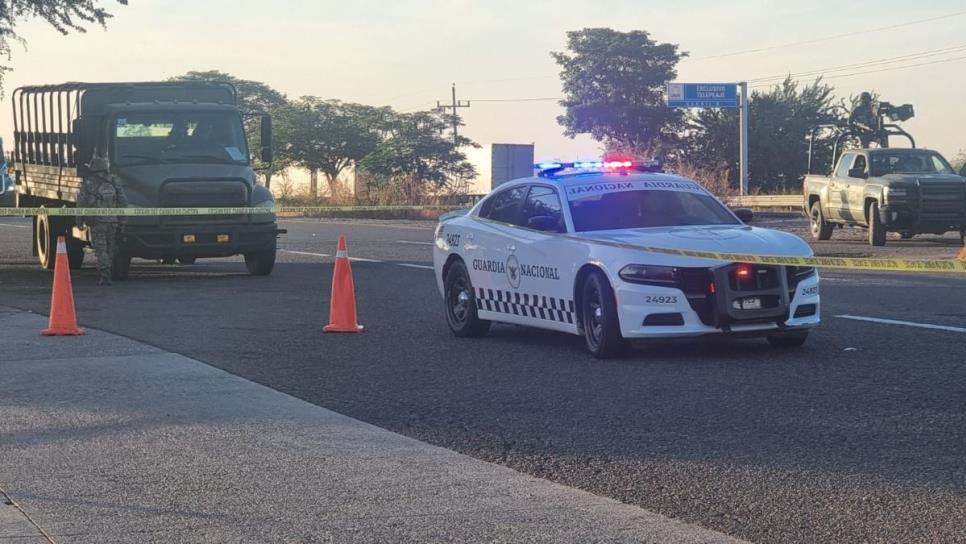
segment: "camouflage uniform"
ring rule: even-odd
[[[77,205],[83,208],[122,208],[127,207],[128,202],[119,179],[109,173],[109,166],[105,158],[95,157],[91,162],[89,167],[90,175],[84,179]],[[97,258],[100,277],[99,285],[110,285],[112,278],[112,264],[117,251],[117,236],[119,221],[118,216],[96,216],[94,217],[84,217],[83,222],[91,229],[91,239]]]
[[[868,148],[872,142],[878,140],[878,134],[881,128],[879,119],[878,102],[874,100],[871,94],[864,91],[861,95],[857,105],[853,109],[849,118],[849,123],[853,131],[857,133],[863,148]]]

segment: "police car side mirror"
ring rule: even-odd
[[[534,216],[527,219],[527,227],[531,229],[550,232],[560,232],[560,222],[558,217],[546,215],[544,216]]]
[[[754,213],[752,209],[748,208],[738,208],[733,210],[734,214],[744,223],[749,223],[753,221],[754,217]]]

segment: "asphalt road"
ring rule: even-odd
[[[287,221],[280,262],[271,278],[248,278],[239,260],[212,260],[187,267],[135,262],[130,280],[109,289],[97,288],[92,265],[75,275],[74,288],[81,324],[134,338],[205,362],[321,406],[424,441],[756,542],[966,542],[966,364],[966,277],[823,273],[823,325],[802,349],[776,352],[760,340],[648,344],[622,360],[599,362],[588,357],[578,337],[500,325],[483,339],[455,339],[447,331],[429,264],[432,224]],[[38,270],[30,256],[28,222],[4,218],[0,227],[0,304],[47,313],[51,275]],[[347,233],[353,265],[363,335],[324,335],[332,265],[336,236]],[[943,241],[913,240],[911,254],[921,251],[915,242],[930,246],[929,253],[953,258],[959,249]],[[871,255],[896,249],[867,248],[859,241],[832,241],[820,253],[846,248]],[[910,324],[894,325],[834,317],[847,314],[861,318],[901,320]],[[947,326],[947,330],[919,328],[915,324]]]

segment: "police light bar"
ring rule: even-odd
[[[579,161],[570,162],[548,161],[536,163],[534,167],[539,177],[552,177],[563,171],[574,171],[571,173],[578,174],[584,172],[588,173],[599,171],[603,173],[608,172],[617,172],[625,174],[629,171],[650,172],[664,172],[660,161],[655,159],[645,160],[611,159],[607,160]]]

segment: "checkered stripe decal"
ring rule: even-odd
[[[574,324],[575,309],[574,301],[539,295],[482,288],[477,288],[476,299],[478,309],[521,316],[525,316],[564,323]]]

